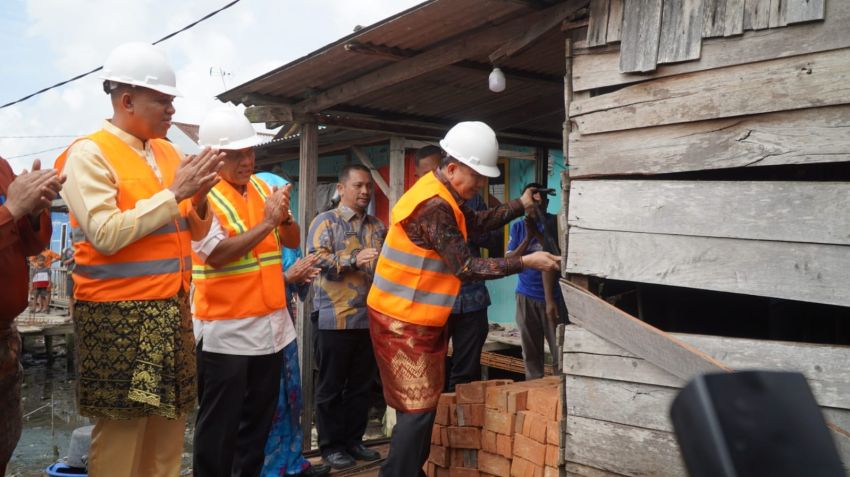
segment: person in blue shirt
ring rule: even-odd
[[[565,322],[566,311],[554,276],[547,275],[545,280],[542,272],[528,268],[519,273],[516,291],[516,321],[519,329],[527,379],[534,379],[542,377],[544,373],[544,337],[551,351],[557,350],[556,328],[558,323]],[[526,255],[543,249],[543,224],[526,216],[523,220],[517,221],[511,224],[507,256]],[[546,211],[548,204],[548,193],[537,192],[531,197],[540,204],[540,209]],[[556,216],[545,211],[544,219],[549,230],[557,231]],[[523,192],[530,188],[545,189],[540,183],[529,183],[523,188]],[[556,368],[559,361],[554,358],[553,363]]]

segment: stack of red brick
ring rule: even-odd
[[[430,455],[425,469],[428,477],[558,477],[560,450],[560,422],[563,418],[559,376],[530,381],[514,383],[508,380],[481,381],[456,386],[456,393],[445,393],[440,398],[432,434]]]

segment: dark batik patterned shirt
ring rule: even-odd
[[[451,205],[437,195],[418,206],[402,225],[410,240],[418,246],[436,251],[442,257],[450,271],[464,281],[493,279],[517,273],[522,270],[521,257],[501,258],[482,258],[473,256],[456,222]],[[434,174],[448,189],[458,203],[465,217],[468,237],[473,238],[500,227],[523,214],[524,209],[519,199],[512,200],[497,207],[476,212],[464,203],[438,169]]]
[[[368,329],[368,318],[366,312],[366,299],[372,282],[374,271],[373,266],[362,269],[355,269],[348,265],[352,252],[359,249],[374,248],[380,251],[386,234],[386,226],[376,217],[367,214],[359,215],[343,204],[337,208],[320,214],[312,221],[307,240],[307,253],[315,253],[318,257],[317,267],[321,268],[321,274],[314,283],[314,311],[319,311],[318,328],[327,330]]]

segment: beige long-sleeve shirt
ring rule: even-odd
[[[164,186],[161,191],[146,199],[139,200],[134,208],[122,211],[117,206],[118,185],[115,172],[97,145],[92,140],[84,139],[77,142],[69,149],[63,172],[68,178],[60,194],[77,220],[88,241],[100,252],[106,255],[112,254],[179,217],[178,204],[173,193]],[[158,178],[162,181],[150,144],[139,139],[115,126],[107,120],[102,128],[115,135],[128,145],[145,160]],[[210,212],[202,219],[193,208],[187,218],[192,240],[199,240],[208,234],[210,223]]]

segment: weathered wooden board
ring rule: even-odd
[[[850,106],[834,106],[759,115],[737,118],[699,122],[590,135],[570,134],[569,156],[570,172],[572,179],[603,175],[650,174],[714,169],[850,161]]]
[[[771,0],[769,19],[769,28],[776,28],[785,27],[787,24],[786,16],[788,0]]]
[[[573,227],[570,232],[566,272],[639,282],[669,285],[846,306],[850,306],[850,296],[845,287],[850,280],[850,250],[847,246],[777,242],[587,230]]]
[[[825,22],[797,25],[792,28],[775,28],[757,31],[748,31],[742,37],[709,39],[703,40],[700,60],[668,65],[659,65],[654,72],[638,75],[621,73],[619,69],[619,51],[601,52],[576,56],[573,69],[573,84],[575,92],[608,86],[644,81],[649,78],[664,77],[705,70],[835,49],[850,47],[850,1],[827,1]],[[723,25],[729,8],[739,8],[743,19],[743,1],[706,0],[707,4],[723,5]],[[711,19],[711,15],[707,12],[704,18]],[[720,10],[716,10],[719,22]],[[777,16],[773,21],[779,21]]]
[[[673,433],[673,426],[669,416],[669,408],[681,389],[677,388],[638,383],[568,375],[566,379],[567,413],[571,415]],[[850,422],[850,410],[830,408],[822,408],[823,416],[841,427],[846,427]],[[622,403],[629,403],[626,407]],[[840,439],[841,443],[847,439]]]
[[[847,104],[850,100],[850,48],[800,56],[666,78],[630,86],[615,92],[570,103],[570,115],[581,134],[587,134],[746,115],[830,105]]]
[[[613,43],[620,42],[622,32],[624,0],[610,0],[607,30],[607,43]]]
[[[655,70],[659,43],[662,8],[662,0],[628,0],[624,5],[623,22],[621,36],[621,46],[619,54],[619,72],[645,72]]]
[[[587,36],[587,45],[590,47],[598,46],[607,44],[607,31],[609,16],[609,0],[591,0],[589,7],[589,16]]]
[[[699,373],[727,371],[731,369],[720,362],[682,341],[624,312],[585,290],[577,287],[566,280],[560,280],[561,288],[571,321],[641,357],[670,373],[681,378],[689,378]]]
[[[585,180],[576,180],[571,185],[568,225],[587,229],[749,239],[850,245],[850,214],[846,213],[850,200],[850,182],[692,181]]]
[[[744,30],[759,30],[768,28],[769,24],[771,0],[745,0],[744,23]]]
[[[678,446],[672,433],[644,429],[568,415],[565,451],[566,460],[625,475],[642,476],[673,476],[680,477],[687,474],[681,459]]]
[[[722,37],[725,31],[725,18],[726,0],[703,0],[703,30],[702,34],[703,38]]]
[[[603,470],[572,462],[566,462],[565,467],[566,473],[566,477],[619,477],[623,475]]]
[[[664,0],[657,63],[669,63],[693,60],[699,58],[701,49],[703,24],[703,9],[702,0]]]
[[[670,333],[676,338],[718,360],[733,369],[756,369],[798,371],[805,375],[820,406],[837,409],[850,410],[850,373],[846,365],[850,360],[850,346],[833,346],[688,334]],[[676,388],[682,387],[687,381],[671,374],[638,357],[626,350],[578,326],[570,325],[565,328],[563,369],[566,374]]]
[[[824,19],[824,0],[787,0],[787,11],[786,15],[787,23],[790,24]],[[841,3],[843,0],[833,0],[828,3]]]
[[[726,0],[726,5],[725,12],[726,18],[724,36],[728,37],[742,34],[743,33],[745,5],[745,0]]]

